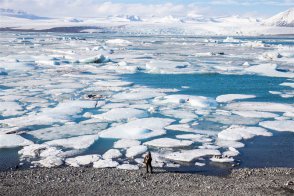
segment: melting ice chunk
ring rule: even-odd
[[[198,158],[210,155],[219,155],[221,154],[219,150],[213,149],[195,149],[191,150],[183,150],[179,152],[173,152],[166,155],[165,154],[165,158],[177,161],[188,162],[190,162]]]
[[[230,102],[235,100],[244,99],[254,98],[257,96],[253,95],[237,94],[228,94],[224,95],[221,95],[216,98],[216,101],[219,102]]]
[[[165,147],[169,148],[174,147],[179,147],[190,146],[193,142],[194,141],[185,140],[181,140],[169,138],[158,138],[160,139],[155,139],[144,143],[144,145],[146,145],[158,147]]]
[[[108,129],[101,132],[100,132],[99,136],[103,138],[107,138],[128,139],[145,139],[165,134],[166,132],[163,128],[175,121],[174,120],[165,118],[142,118],[144,119],[139,119],[131,121],[127,123],[119,125],[115,127],[112,127]]]
[[[277,131],[285,131],[294,132],[294,121],[292,120],[282,120],[280,121],[264,121],[259,123],[259,125],[263,126],[263,127]]]
[[[250,127],[233,125],[228,128],[218,133],[218,138],[224,140],[229,140],[238,141],[244,139],[249,139],[253,137],[258,135],[263,136],[272,136],[272,133],[268,132],[266,129],[259,127]]]
[[[12,148],[21,146],[25,146],[33,144],[33,142],[24,138],[19,135],[11,134],[0,134],[0,149],[3,148]]]

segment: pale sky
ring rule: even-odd
[[[25,11],[34,14],[41,16],[56,17],[96,17],[125,14],[126,15],[153,16],[165,16],[169,15],[176,16],[198,15],[211,16],[225,16],[234,15],[260,17],[268,17],[294,7],[294,0],[226,0],[160,0],[114,0],[110,1],[96,0],[0,0],[0,8],[8,8]]]

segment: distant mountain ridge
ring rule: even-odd
[[[289,27],[294,27],[294,8],[290,8],[292,9],[287,10],[276,15],[264,21],[264,25],[272,26]]]
[[[28,13],[24,11],[16,10],[12,9],[8,9],[0,8],[0,16],[6,16],[19,18],[23,18],[27,19],[36,20],[49,19],[48,17],[44,17],[31,14]]]

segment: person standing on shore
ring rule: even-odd
[[[152,164],[152,158],[150,150],[148,153],[144,158],[144,162],[143,162],[146,166],[146,173],[149,173],[149,166],[150,168],[150,173],[154,172],[153,171]]]

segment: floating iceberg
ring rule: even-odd
[[[196,159],[202,157],[212,155],[221,155],[220,151],[219,150],[211,149],[195,149],[193,150],[183,150],[179,152],[173,152],[166,155],[165,154],[165,158],[177,161],[187,162],[191,162]]]
[[[236,100],[245,99],[254,98],[257,96],[253,95],[237,94],[228,94],[224,95],[221,95],[216,98],[216,101],[219,102],[230,102]]]
[[[121,157],[122,155],[120,151],[116,149],[110,149],[104,153],[103,156],[104,159],[113,159]]]
[[[147,113],[145,111],[137,109],[129,108],[113,108],[115,109],[111,109],[111,110],[101,114],[93,115],[92,114],[92,118],[96,118],[107,121],[118,121],[130,119],[135,118],[140,118],[147,117]]]
[[[66,164],[71,166],[74,167],[78,167],[88,165],[99,160],[100,158],[100,156],[98,155],[82,155],[84,156],[79,156],[72,158],[67,158],[65,161]]]
[[[11,134],[0,134],[0,149],[3,148],[12,148],[16,147],[25,146],[33,144],[33,142],[24,138],[19,135]]]
[[[114,143],[114,148],[129,148],[134,146],[138,146],[142,143],[141,142],[137,140],[126,139],[122,139],[117,141]]]
[[[233,125],[228,128],[218,133],[218,138],[224,140],[228,140],[239,141],[243,139],[249,139],[253,137],[258,135],[261,136],[272,136],[272,133],[268,132],[266,129],[259,127],[253,127],[239,126],[235,126]]]
[[[259,123],[260,126],[277,131],[285,131],[294,132],[294,120],[283,120],[279,121],[264,121]]]
[[[193,142],[194,141],[184,140],[180,140],[169,138],[158,138],[160,139],[155,139],[144,143],[144,145],[152,146],[157,147],[164,147],[168,148],[177,147],[181,147],[190,146]]]
[[[135,157],[144,153],[147,151],[147,147],[142,145],[137,145],[139,146],[133,146],[127,149],[126,152],[126,157],[131,158]]]
[[[145,139],[165,134],[167,132],[163,129],[174,121],[175,120],[164,118],[142,118],[144,119],[139,119],[131,121],[127,123],[119,125],[115,127],[112,127],[103,131],[99,133],[99,136],[103,138],[107,138],[128,139]]]
[[[100,137],[97,135],[84,135],[86,136],[81,136],[64,139],[53,140],[45,143],[46,144],[52,146],[61,146],[67,148],[80,149],[84,149],[89,147]]]

